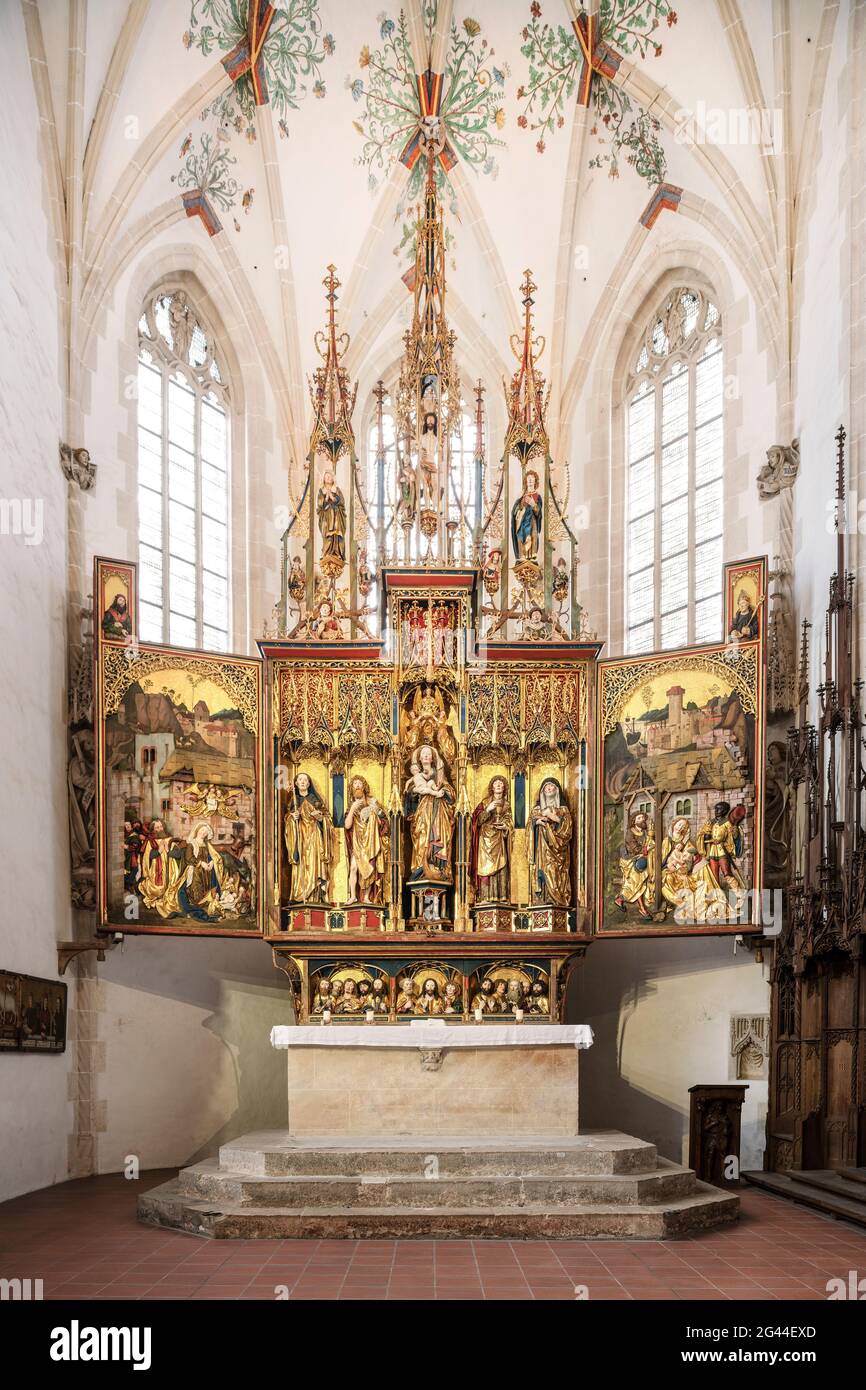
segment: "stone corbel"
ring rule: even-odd
[[[767,451],[767,462],[760,471],[757,477],[758,494],[762,500],[768,500],[777,496],[782,492],[792,487],[799,473],[800,461],[800,441],[795,437],[790,446],[778,445],[771,446]]]
[[[444,1049],[440,1048],[419,1048],[421,1068],[426,1071],[438,1071],[441,1067],[444,1055]]]
[[[97,468],[86,448],[81,447],[77,448],[61,441],[59,448],[61,470],[67,481],[77,483],[81,491],[88,491],[93,488],[95,481]]]

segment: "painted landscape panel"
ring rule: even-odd
[[[712,931],[739,930],[756,920],[762,860],[763,665],[761,643],[731,643],[599,663],[599,753],[597,769],[597,928],[605,932]]]
[[[127,931],[240,935],[259,930],[261,817],[260,730],[262,699],[259,661],[210,655],[142,644],[131,651],[101,643],[99,654],[98,695],[99,898],[101,926]]]

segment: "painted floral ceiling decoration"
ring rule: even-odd
[[[235,205],[240,189],[231,169],[238,162],[231,150],[232,139],[242,137],[252,144],[256,141],[255,107],[269,102],[273,108],[281,138],[288,137],[288,115],[310,94],[321,100],[327,92],[322,66],[337,50],[333,34],[324,31],[316,0],[285,0],[279,8],[263,0],[193,0],[189,25],[182,38],[186,49],[197,49],[206,57],[218,51],[232,85],[201,112],[202,130],[195,141],[190,133],[180,148],[181,171],[173,177],[182,191],[187,211],[201,216],[210,231],[220,229],[216,209],[228,213]],[[240,199],[245,214],[253,207],[254,189],[245,190]],[[241,224],[234,218],[236,231]]]
[[[325,82],[320,72],[326,58],[334,54],[336,46],[333,34],[324,33],[317,0],[284,0],[279,8],[260,0],[193,0],[189,27],[182,39],[187,48],[198,48],[205,57],[217,50],[227,55],[222,61],[233,82],[239,104],[248,121],[252,120],[255,106],[270,102],[278,116],[286,119],[289,109],[296,109],[308,91],[308,82],[312,80],[314,96],[325,96]]]
[[[613,80],[622,56],[660,56],[663,46],[655,34],[664,20],[670,29],[677,23],[677,14],[667,0],[602,0],[598,13],[590,15],[582,9],[570,28],[543,20],[540,0],[532,0],[529,20],[522,32],[521,52],[528,61],[528,76],[516,95],[523,106],[517,124],[537,134],[536,150],[543,154],[548,138],[564,125],[567,107],[572,98],[595,111],[592,129],[602,148],[590,160],[591,169],[607,166],[610,177],[618,177],[622,160],[652,187],[664,180],[667,162],[659,139],[660,125],[656,118],[633,102]]]
[[[460,161],[477,171],[495,177],[498,171],[495,150],[505,144],[499,133],[505,125],[504,95],[509,66],[496,60],[495,52],[473,17],[451,22],[444,74],[417,73],[410,42],[406,17],[402,9],[395,19],[383,12],[378,17],[380,46],[363,45],[359,57],[360,76],[347,78],[346,83],[360,109],[354,125],[364,142],[357,162],[368,168],[368,185],[373,192],[399,159],[412,171],[404,199],[411,202],[420,192],[424,165],[421,155],[429,124],[438,121],[442,146],[437,163],[437,178],[442,188],[447,171]],[[426,3],[422,10],[429,35],[435,23],[436,4]]]

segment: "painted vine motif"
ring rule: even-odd
[[[241,137],[251,144],[257,141],[255,114],[257,104],[268,102],[273,106],[280,138],[289,137],[288,112],[297,109],[310,90],[316,99],[323,99],[327,88],[321,72],[325,59],[336,52],[333,34],[323,33],[317,0],[292,0],[272,12],[258,0],[193,0],[190,25],[182,37],[186,49],[198,48],[205,57],[216,51],[227,55],[222,61],[233,84],[200,112],[201,132],[187,134],[178,152],[183,166],[172,178],[182,192],[189,215],[200,215],[210,235],[222,229],[216,211],[231,212],[239,198],[244,215],[253,208],[255,188],[242,189],[233,171],[238,162],[231,143]],[[250,3],[258,6],[260,52],[255,68],[249,64],[250,38]],[[239,233],[242,224],[234,217],[234,228]]]
[[[619,177],[621,161],[634,169],[638,176],[653,187],[665,179],[666,156],[658,138],[661,128],[659,120],[637,105],[605,73],[605,49],[613,50],[613,65],[617,55],[660,57],[663,45],[654,37],[663,20],[672,29],[679,17],[667,0],[602,0],[595,22],[598,28],[583,35],[594,52],[588,97],[595,113],[591,133],[597,137],[602,148],[589,160],[589,168],[607,167],[610,178]],[[528,78],[516,93],[523,106],[517,125],[536,133],[538,153],[545,153],[547,139],[565,124],[566,109],[585,73],[585,53],[577,29],[543,21],[541,4],[532,0],[529,23],[523,28],[521,52],[528,61]]]
[[[312,79],[313,96],[325,97],[325,82],[320,73],[325,59],[334,54],[336,45],[332,33],[324,33],[317,0],[283,0],[268,22],[262,39],[260,61],[266,96],[278,116],[285,119],[289,110],[298,108],[308,91],[307,81]],[[248,43],[249,5],[256,0],[193,0],[189,26],[183,37],[185,48],[198,48],[205,58],[215,51],[229,54]],[[256,103],[253,70],[248,68],[235,78],[234,89],[243,114],[251,123]]]
[[[402,9],[395,19],[383,12],[379,17],[379,48],[364,44],[358,58],[362,76],[346,78],[346,86],[361,109],[353,125],[364,142],[357,162],[368,169],[368,186],[374,192],[421,126],[423,117],[406,16]],[[443,134],[457,158],[476,171],[494,177],[499,173],[495,152],[505,142],[498,134],[505,125],[504,92],[510,68],[503,62],[497,62],[495,52],[481,32],[481,26],[473,17],[452,22],[438,114]],[[414,163],[403,205],[419,196],[424,174],[424,160]],[[428,38],[435,27],[436,4],[425,4],[423,15]],[[440,162],[436,164],[440,191],[444,186],[445,172]]]
[[[187,136],[181,147],[180,156],[184,162],[180,171],[174,178],[181,190],[188,191],[198,190],[208,198],[212,204],[227,212],[235,203],[239,189],[238,183],[232,172],[232,168],[237,162],[228,145],[221,142],[219,135],[207,130],[201,134],[197,147],[194,143],[192,135]]]

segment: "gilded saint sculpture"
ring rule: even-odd
[[[423,981],[420,994],[416,1001],[416,1012],[431,1016],[441,1016],[444,1012],[444,1002],[440,993],[438,981],[432,975]]]
[[[348,869],[348,901],[375,904],[382,903],[388,835],[388,819],[376,798],[372,795],[366,778],[357,774],[350,779],[350,800],[344,823]]]
[[[542,783],[530,817],[530,888],[533,903],[564,907],[569,907],[571,899],[571,876],[570,867],[572,828],[572,818],[559,782],[554,778],[546,778]]]
[[[284,823],[284,833],[290,871],[289,900],[300,903],[322,903],[330,900],[335,855],[333,823],[325,802],[306,773],[298,773],[289,792],[289,804]]]
[[[404,813],[410,826],[411,842],[411,859],[408,882],[450,883],[453,878],[452,845],[456,799],[454,789],[447,778],[441,754],[429,744],[423,744],[412,754],[409,777],[404,786]]]
[[[495,776],[489,783],[486,795],[473,812],[471,824],[470,870],[476,903],[508,903],[511,896],[511,856],[514,825],[508,795],[508,784],[503,776]]]

